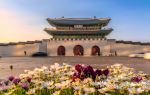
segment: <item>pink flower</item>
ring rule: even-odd
[[[4,85],[2,84],[4,83],[0,82],[0,87]]]
[[[13,81],[14,84],[16,84],[20,82],[20,78],[15,78]]]
[[[4,86],[0,88],[2,88],[2,91],[7,91],[8,90],[8,86]]]
[[[142,77],[138,76],[136,77],[132,77],[131,80],[133,82],[140,82],[142,79]]]
[[[28,89],[29,87],[29,83],[27,82],[23,82],[21,85],[22,88],[24,89]]]

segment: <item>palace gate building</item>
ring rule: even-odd
[[[111,28],[105,28],[109,22],[111,20],[108,18],[57,18],[51,19],[53,18],[48,18],[47,20],[50,25],[54,27],[52,28],[45,28],[44,30],[49,34],[53,36],[54,37],[47,41],[47,53],[51,56],[99,56],[104,54],[108,54],[110,49],[109,49],[110,47],[109,42],[107,42],[105,37],[109,34],[110,34],[113,29]]]

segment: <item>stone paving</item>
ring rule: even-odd
[[[3,57],[5,58],[0,58],[0,79],[2,79],[6,78],[10,75],[14,75],[16,76],[22,73],[26,69],[32,70],[33,69],[36,67],[41,67],[42,65],[49,66],[51,64],[56,63],[56,62],[61,64],[62,62],[74,65],[79,63],[82,64],[91,65],[96,68],[104,68],[109,65],[117,63],[123,64],[129,67],[135,68],[138,71],[144,71],[146,73],[150,74],[150,60],[145,60],[141,58],[137,58],[119,57],[46,57],[41,58],[23,57]],[[10,68],[10,65],[12,65],[14,69],[11,72]]]

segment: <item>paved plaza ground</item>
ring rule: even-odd
[[[137,58],[119,57],[49,57],[41,58],[23,57],[3,57],[5,58],[0,58],[0,79],[3,79],[7,77],[12,74],[16,76],[23,72],[25,69],[29,69],[31,70],[35,68],[36,67],[41,67],[42,65],[49,66],[51,64],[56,63],[56,62],[61,64],[62,62],[74,65],[79,63],[82,64],[91,65],[96,68],[104,68],[109,65],[117,63],[123,64],[129,67],[135,68],[136,70],[140,71],[144,71],[146,73],[150,74],[150,60],[145,60],[141,58]],[[10,65],[13,65],[14,68],[12,72],[10,69]]]

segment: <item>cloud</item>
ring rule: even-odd
[[[44,28],[48,26],[46,26],[46,21],[44,21],[45,19],[41,17],[34,14],[19,12],[21,11],[16,11],[14,10],[1,8],[0,11],[0,43],[7,42],[16,42],[21,41],[34,40],[38,40],[43,39],[51,37],[43,31]],[[43,19],[43,23],[42,21],[41,19]]]

